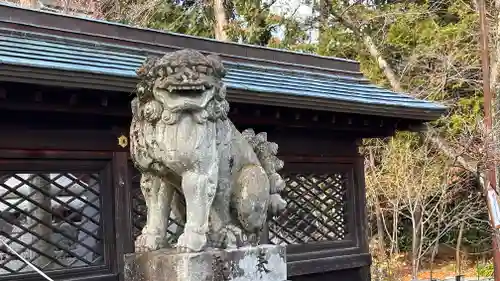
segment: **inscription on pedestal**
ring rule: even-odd
[[[150,252],[127,254],[125,257],[125,281],[224,281],[282,281],[286,280],[286,267],[285,248],[281,246],[267,245],[262,245],[253,247],[245,247],[237,249],[217,250],[210,250],[194,253],[179,253],[174,249],[164,249]]]

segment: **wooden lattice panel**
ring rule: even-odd
[[[138,188],[138,183],[133,185],[132,194],[132,203],[133,209],[132,207],[133,227],[133,235],[134,239],[140,235],[141,231],[144,226],[146,222],[146,214],[147,210],[143,195],[142,194],[140,188]]]
[[[347,231],[345,216],[346,188],[346,176],[342,174],[325,174],[321,175],[309,174],[289,174],[284,177],[287,185],[283,195],[288,204],[286,210],[279,216],[269,222],[269,231],[270,242],[276,244],[300,244],[317,241],[343,240]],[[134,239],[138,236],[145,224],[146,210],[144,199],[139,187],[139,173],[133,179],[133,195]],[[174,243],[182,231],[183,227],[172,215],[169,222],[169,240]]]
[[[319,241],[327,241],[344,240],[347,230],[345,215],[346,205],[346,175],[342,174],[324,174],[320,175],[310,174],[289,174],[284,177],[287,184],[283,194],[285,199],[288,203],[286,210],[281,214],[269,222],[269,238],[271,243],[278,244],[301,244]]]
[[[0,177],[0,238],[18,253],[35,265],[45,270],[52,270],[104,264],[101,232],[101,203],[99,175],[90,173],[83,174],[57,173],[30,174],[2,173]],[[0,249],[0,275],[33,271],[3,246]]]

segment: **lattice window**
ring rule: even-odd
[[[326,174],[322,175],[308,174],[291,174],[284,176],[287,184],[284,194],[288,204],[287,209],[279,216],[269,222],[270,228],[270,242],[277,244],[299,244],[317,241],[343,240],[347,232],[345,215],[346,205],[346,182],[347,176],[343,174]],[[137,172],[133,179],[133,196],[134,238],[138,236],[144,226],[146,217],[146,206],[139,185],[140,176]],[[174,243],[182,231],[183,227],[172,214],[169,224],[170,241]]]
[[[134,239],[139,236],[146,222],[146,203],[143,195],[140,188],[140,175],[137,171],[132,179],[132,197],[133,205],[133,235]],[[175,243],[182,232],[184,226],[178,220],[172,212],[171,214],[168,229],[167,228],[168,235],[168,239],[171,244]]]
[[[345,215],[346,207],[346,182],[347,176],[344,174],[324,174],[320,175],[310,174],[289,174],[284,177],[287,183],[284,193],[285,199],[288,203],[287,208],[282,214],[269,222],[269,234],[270,242],[277,244],[299,244],[308,243],[316,241],[322,241],[343,240],[347,232],[347,228]]]
[[[59,173],[27,174],[3,173],[0,177],[0,238],[24,257],[34,264],[45,271],[66,268],[99,265],[103,264],[103,246],[101,233],[100,184],[99,175],[91,173]],[[29,267],[11,253],[4,247],[0,247],[0,275],[33,271]]]
[[[132,214],[133,218],[133,237],[136,238],[140,235],[142,229],[145,225],[146,221],[146,214],[147,210],[144,198],[139,187],[139,182],[133,184],[132,192],[133,212]]]

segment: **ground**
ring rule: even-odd
[[[482,279],[491,276],[489,270],[489,264],[484,264],[478,265],[470,263],[463,267],[460,273],[467,278],[477,278]],[[455,262],[441,262],[441,263],[434,265],[434,269],[432,271],[432,279],[443,280],[455,276]],[[431,270],[422,270],[418,275],[418,280],[430,280],[431,276]],[[405,265],[404,279],[401,281],[411,281],[411,268],[409,265]]]
[[[411,281],[411,263],[407,255],[402,254],[388,259],[379,260],[375,255],[372,266],[372,280],[377,281]],[[422,265],[418,276],[418,280],[431,280],[431,272],[433,280],[454,280],[454,276],[456,275],[456,269],[455,260],[451,258],[446,260],[435,261],[432,267],[428,264]],[[493,268],[492,261],[484,261],[477,262],[469,261],[463,261],[459,274],[463,275],[468,280],[486,280],[493,275]]]

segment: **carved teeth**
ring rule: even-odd
[[[171,85],[166,88],[166,89],[169,93],[170,92],[177,90],[197,90],[204,91],[208,88],[204,85]]]

